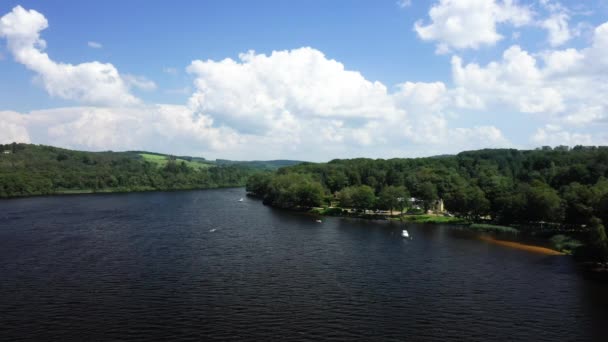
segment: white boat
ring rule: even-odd
[[[315,221],[318,223],[322,223],[322,220],[318,219]]]
[[[242,198],[241,198],[237,201],[242,202],[245,200]]]
[[[402,237],[410,239],[411,238],[407,230],[402,230]]]

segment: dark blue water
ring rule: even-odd
[[[314,217],[271,209],[252,199],[237,200],[245,195],[242,189],[185,192],[94,195],[34,198],[0,201],[0,340],[48,340],[67,341],[232,340],[439,341],[603,341],[608,321],[608,288],[580,277],[569,257],[540,255],[479,241],[474,234],[445,226],[408,226],[414,240],[401,239],[399,224],[331,218],[317,224]]]

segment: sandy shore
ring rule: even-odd
[[[536,253],[548,255],[564,255],[564,253],[551,249],[543,247],[525,244],[511,241],[501,240],[496,239],[490,236],[480,236],[479,238],[484,241],[495,244],[512,248],[514,248],[531,252]]]

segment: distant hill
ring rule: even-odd
[[[130,151],[126,153],[132,153],[138,155],[151,162],[163,164],[170,159],[186,162],[189,166],[202,168],[210,167],[215,165],[220,166],[245,166],[255,169],[272,171],[284,167],[292,166],[304,163],[304,161],[290,160],[271,160],[265,161],[261,160],[247,161],[240,161],[223,159],[209,160],[201,157],[181,156],[175,156],[166,154],[143,151]]]
[[[292,166],[304,163],[303,161],[289,160],[281,160],[259,161],[237,161],[218,159],[214,162],[218,165],[235,165],[246,166],[251,167],[256,169],[271,170],[275,170],[284,167]]]
[[[264,171],[274,170],[280,167],[300,163],[293,161],[260,161],[246,162],[222,160],[216,161],[209,161],[202,157],[174,156],[160,153],[141,151],[114,152],[110,151],[98,152],[89,152],[72,150],[50,146],[27,144],[0,145],[0,197],[8,197],[38,195],[99,192],[117,192],[188,189],[198,189],[222,187],[243,186],[250,175]]]

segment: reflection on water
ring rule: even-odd
[[[19,199],[0,202],[0,330],[6,340],[251,340],[366,340],[466,341],[526,340],[544,341],[602,340],[608,305],[604,286],[579,277],[570,258],[530,252],[478,240],[475,234],[446,226],[406,225],[414,240],[404,240],[400,234],[402,224],[326,217],[318,224],[313,216],[272,209],[244,196],[242,188],[221,190],[162,193],[117,194]]]

